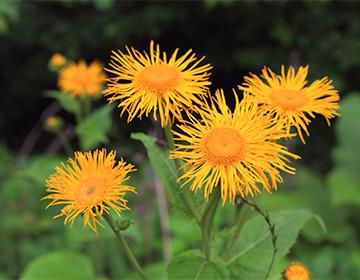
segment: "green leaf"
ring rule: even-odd
[[[273,252],[273,248],[271,240],[271,235],[268,228],[268,225],[264,222],[263,217],[258,216],[251,219],[246,222],[232,251],[232,255],[227,263],[231,279],[264,279],[270,264]],[[303,209],[297,209],[295,210],[289,210],[277,211],[270,214],[271,219],[275,226],[276,234],[278,235],[277,246],[276,260],[284,257],[295,242],[300,231],[304,224],[314,216],[310,211]]]
[[[94,111],[82,122],[76,127],[76,132],[80,138],[82,145],[82,149],[89,150],[96,147],[100,143],[104,143],[108,141],[107,134],[111,128],[112,122],[111,113],[113,106],[106,105]]]
[[[74,252],[68,251],[57,251],[47,254],[43,255],[35,259],[29,263],[25,270],[20,279],[27,280],[34,279],[32,280],[45,279],[95,279],[94,267],[88,257]]]
[[[156,142],[156,138],[147,135],[143,133],[132,133],[130,138],[141,141],[145,147],[150,161],[154,169],[160,178],[162,182],[166,189],[169,193],[174,206],[180,207],[186,214],[188,210],[184,206],[180,197],[181,191],[177,183],[178,174],[177,173],[176,166],[174,161],[169,159],[169,154],[168,150],[162,149]]]
[[[70,95],[66,93],[60,91],[50,90],[51,91],[46,91],[46,96],[56,99],[65,110],[71,113],[78,114],[80,113],[81,108],[80,101],[76,99]]]
[[[220,259],[214,259],[210,261],[206,261],[199,251],[195,250],[185,252],[175,257],[169,265],[167,271],[169,280],[176,279],[194,279],[198,280],[202,279],[206,280],[215,279],[219,279],[224,280],[229,279],[229,275],[225,265]]]
[[[298,166],[296,176],[286,177],[284,185],[278,191],[273,193],[270,198],[266,193],[260,195],[256,198],[256,202],[264,209],[273,210],[281,208],[283,209],[308,208],[311,212],[320,216],[326,225],[327,231],[325,232],[314,219],[308,222],[302,231],[303,235],[312,242],[319,242],[323,240],[328,240],[336,242],[344,242],[351,237],[353,230],[347,220],[347,210],[343,207],[335,207],[332,203],[332,197],[325,184],[324,180],[314,171],[304,167]]]

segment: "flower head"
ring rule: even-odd
[[[125,196],[127,192],[135,192],[135,188],[124,184],[125,180],[129,179],[128,173],[135,170],[132,164],[127,164],[122,160],[116,163],[114,151],[107,154],[105,149],[87,153],[75,152],[75,159],[69,159],[67,164],[62,163],[60,167],[56,167],[56,172],[50,176],[46,182],[48,195],[42,198],[52,200],[47,207],[55,205],[64,205],[60,214],[54,217],[66,216],[64,222],[73,224],[76,217],[80,215],[84,215],[84,227],[89,226],[97,235],[97,225],[103,226],[100,221],[104,212],[108,213],[111,208],[119,215],[122,210],[129,210]]]
[[[64,66],[66,62],[66,57],[59,53],[54,53],[51,57],[49,61],[49,65],[52,67],[56,68]]]
[[[227,106],[223,91],[216,91],[215,98],[209,103],[205,102],[199,112],[200,118],[196,118],[189,115],[190,120],[184,124],[178,125],[180,132],[174,131],[176,144],[171,156],[185,161],[184,173],[180,178],[183,182],[183,186],[189,183],[191,190],[196,191],[204,187],[204,194],[207,199],[215,187],[220,186],[223,203],[227,200],[233,202],[238,195],[243,197],[260,193],[260,186],[270,193],[272,189],[277,189],[277,182],[283,182],[279,171],[285,171],[292,174],[295,170],[287,165],[287,157],[300,158],[287,151],[285,147],[275,142],[280,138],[289,136],[283,129],[281,125],[274,124],[269,117],[259,113],[257,105],[245,99],[240,103],[235,92],[236,106],[233,112]]]
[[[285,280],[310,280],[310,272],[306,266],[299,262],[293,262],[288,266],[284,272],[284,276]]]
[[[239,88],[244,90],[253,97],[256,102],[261,105],[262,110],[273,115],[275,121],[283,122],[289,132],[292,126],[296,127],[298,133],[303,143],[305,143],[303,132],[309,135],[307,125],[311,122],[311,118],[315,118],[315,114],[319,114],[325,117],[326,121],[330,126],[330,119],[338,115],[337,109],[339,108],[338,102],[339,95],[332,85],[332,81],[325,77],[308,85],[306,80],[308,72],[308,66],[299,68],[296,73],[294,67],[290,67],[286,74],[284,66],[281,67],[281,75],[277,75],[268,68],[264,67],[262,71],[262,79],[253,74],[244,78],[245,81]]]
[[[119,52],[112,52],[110,67],[107,71],[115,75],[114,77],[109,79],[108,88],[104,91],[104,95],[108,97],[109,102],[119,101],[118,107],[122,107],[121,116],[126,110],[128,113],[128,123],[135,117],[141,118],[144,113],[147,117],[152,112],[155,120],[157,120],[159,114],[161,126],[165,126],[173,121],[174,118],[181,119],[181,111],[184,109],[192,108],[193,104],[198,102],[198,97],[207,93],[207,86],[211,85],[208,79],[209,75],[208,71],[212,68],[209,64],[198,66],[204,58],[197,60],[191,49],[178,58],[178,49],[171,55],[169,59],[165,52],[161,53],[159,45],[155,45],[151,41],[149,54],[145,52],[143,54],[133,48],[126,47],[127,53]]]
[[[57,116],[50,116],[45,120],[45,124],[44,125],[46,130],[51,131],[49,132],[54,132],[58,131],[62,124],[62,120]]]
[[[70,94],[75,97],[93,96],[100,93],[101,89],[106,78],[105,74],[103,73],[102,66],[97,62],[93,62],[88,66],[83,60],[78,63],[71,62],[60,70],[58,84],[60,89],[65,92]]]

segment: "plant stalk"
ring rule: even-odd
[[[201,228],[203,240],[203,246],[205,258],[207,261],[210,260],[211,256],[212,231],[213,223],[216,212],[221,196],[220,187],[216,187],[214,192],[212,193],[209,201],[207,207],[206,207],[201,220]]]
[[[125,250],[125,252],[130,262],[135,269],[144,280],[148,280],[148,279],[143,270],[136,259],[131,249],[123,235],[122,235],[120,230],[116,225],[112,218],[109,214],[105,214],[104,216],[106,220],[110,226]]]
[[[223,256],[224,260],[227,260],[230,256],[231,251],[233,248],[238,238],[242,228],[246,220],[246,214],[247,214],[244,208],[244,202],[243,200],[238,204],[236,204],[236,210],[234,220],[234,227],[235,227],[232,235],[224,250]]]
[[[58,134],[58,136],[65,150],[67,156],[70,157],[72,156],[74,152],[73,153],[73,149],[67,137],[66,136],[64,131],[60,131]]]

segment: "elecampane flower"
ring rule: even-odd
[[[92,62],[89,66],[83,60],[78,63],[71,62],[60,70],[59,74],[58,85],[61,90],[73,96],[82,98],[88,96],[93,96],[100,93],[104,82],[106,78],[101,65],[97,62]]]
[[[310,272],[309,270],[306,266],[299,262],[293,262],[288,266],[284,272],[284,279],[287,280],[310,280]]]
[[[332,85],[332,81],[325,77],[312,83],[307,85],[308,66],[299,68],[296,73],[294,67],[290,67],[286,73],[284,65],[281,69],[281,75],[277,75],[265,66],[262,71],[262,79],[253,74],[244,78],[245,81],[239,88],[250,94],[263,110],[273,115],[275,122],[284,122],[287,130],[290,131],[292,126],[296,127],[299,136],[303,143],[305,143],[303,132],[309,137],[309,133],[307,127],[311,122],[311,118],[315,118],[315,114],[323,115],[330,126],[330,119],[338,115],[339,102],[339,95]]]
[[[125,180],[129,179],[128,173],[135,171],[134,166],[126,163],[122,160],[116,163],[114,151],[107,154],[105,149],[87,153],[75,152],[75,159],[69,159],[67,163],[62,163],[60,167],[56,167],[56,172],[50,176],[46,182],[47,190],[50,194],[43,198],[52,200],[47,207],[55,205],[64,205],[60,214],[55,217],[65,216],[64,224],[68,223],[73,224],[74,220],[80,215],[84,215],[84,227],[89,226],[97,235],[97,225],[103,226],[100,221],[104,212],[108,213],[111,208],[119,215],[122,210],[129,210],[125,196],[129,192],[135,193],[135,188],[124,184]]]
[[[192,108],[194,103],[198,103],[198,96],[207,94],[207,87],[211,84],[208,79],[211,68],[210,64],[199,65],[205,57],[197,59],[191,49],[183,55],[178,57],[178,49],[168,58],[166,53],[160,51],[160,47],[151,42],[149,55],[147,52],[142,53],[132,48],[126,47],[127,53],[113,51],[111,58],[110,69],[105,69],[116,76],[109,79],[108,88],[104,91],[104,95],[108,97],[109,102],[119,101],[118,107],[122,107],[121,116],[124,112],[128,112],[128,123],[135,117],[141,118],[145,114],[147,117],[151,112],[155,120],[159,117],[162,128],[173,122],[174,118],[181,119],[181,110]]]
[[[185,160],[184,173],[178,180],[182,180],[182,187],[188,184],[191,190],[196,191],[203,188],[206,199],[218,185],[221,189],[223,204],[228,200],[233,202],[237,196],[245,197],[250,195],[252,196],[261,192],[261,187],[270,193],[272,189],[277,189],[277,182],[282,182],[280,171],[294,173],[295,169],[287,165],[288,158],[300,158],[286,150],[286,148],[275,141],[288,136],[283,127],[272,122],[269,116],[260,113],[256,104],[246,99],[239,102],[235,91],[236,106],[234,112],[230,110],[226,103],[223,91],[217,91],[211,103],[205,102],[199,112],[200,118],[189,116],[190,120],[184,124],[178,125],[180,132],[174,131],[176,143],[175,148],[170,157]]]

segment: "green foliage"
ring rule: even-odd
[[[106,143],[108,140],[107,135],[111,129],[112,121],[111,115],[113,107],[105,105],[105,106],[93,111],[86,119],[79,123],[76,128],[76,132],[79,137],[82,144],[82,148],[85,150],[89,150],[95,147],[101,143]]]
[[[360,175],[359,171],[360,161],[360,125],[354,126],[354,120],[360,120],[360,97],[357,93],[353,93],[344,98],[341,102],[340,107],[341,116],[337,122],[335,129],[337,134],[338,144],[333,153],[333,158],[336,164],[335,168],[331,172],[328,176],[328,182],[332,196],[332,200],[335,205],[360,205]]]
[[[172,262],[169,265],[167,271],[169,280],[184,279],[205,280],[212,279],[223,280],[229,279],[229,274],[227,270],[224,262],[220,259],[215,258],[210,261],[206,261],[202,255],[199,251],[187,251],[173,258]]]
[[[55,166],[59,164],[63,157],[56,155],[43,155],[32,158],[23,169],[18,170],[17,175],[32,181],[40,186],[44,184],[45,179],[53,172],[55,171]]]
[[[271,236],[267,224],[265,224],[262,217],[256,217],[247,221],[244,226],[239,238],[232,250],[232,254],[230,258],[226,263],[229,270],[231,279],[263,279],[267,273],[273,252],[273,247],[271,241]],[[276,235],[278,234],[276,259],[283,258],[288,252],[295,242],[300,231],[304,224],[314,216],[310,211],[303,209],[297,209],[295,210],[284,210],[275,212],[270,214],[271,219],[275,226]]]
[[[315,221],[309,222],[304,229],[303,234],[312,241],[317,242],[324,240],[337,241],[342,241],[347,239],[352,235],[352,231],[346,219],[347,215],[346,209],[339,207],[334,207],[331,202],[331,196],[325,185],[323,178],[314,172],[304,167],[298,167],[295,177],[291,178],[288,176],[286,181],[288,183],[281,186],[279,190],[271,195],[264,193],[257,198],[257,202],[265,209],[283,209],[301,207],[305,207],[312,211],[314,214],[319,215],[324,222],[327,229],[326,233]]]
[[[151,279],[162,280],[166,280],[167,278],[166,271],[166,267],[164,263],[162,262],[158,263],[157,263],[144,267],[144,271],[148,278]],[[139,275],[139,274],[134,272],[134,273],[129,276],[129,279],[136,280],[142,280],[142,279]]]
[[[242,82],[241,76],[249,71],[259,73],[262,66],[267,65],[277,70],[280,65],[310,65],[309,81],[328,75],[342,95],[341,116],[331,128],[320,127],[318,118],[309,127],[312,136],[307,145],[293,145],[308,167],[299,167],[296,176],[286,176],[285,181],[273,195],[263,194],[256,198],[256,202],[267,210],[306,208],[323,219],[328,232],[323,231],[317,220],[309,218],[290,254],[284,257],[306,219],[306,215],[297,215],[277,220],[276,211],[272,216],[280,230],[278,244],[281,248],[269,279],[277,279],[288,262],[296,260],[304,262],[311,269],[314,279],[360,279],[359,225],[360,187],[359,159],[360,133],[358,124],[360,103],[358,92],[346,93],[359,88],[360,46],[360,31],[359,4],[355,1],[255,1],[209,0],[194,2],[173,2],[167,5],[155,2],[100,0],[61,0],[41,5],[27,1],[0,1],[1,61],[6,71],[2,71],[4,99],[1,106],[0,130],[4,132],[1,141],[10,147],[0,146],[0,212],[5,213],[0,224],[0,279],[48,279],[63,278],[104,279],[95,275],[104,275],[110,279],[138,279],[108,227],[100,230],[100,238],[96,237],[91,230],[83,227],[83,221],[80,216],[72,227],[63,225],[63,217],[52,221],[51,217],[59,213],[60,206],[44,211],[46,202],[39,199],[45,195],[44,180],[64,157],[34,155],[20,163],[14,156],[42,110],[46,108],[50,100],[41,98],[39,93],[56,84],[54,75],[46,70],[49,57],[55,52],[60,52],[70,59],[101,60],[105,65],[109,58],[109,51],[130,45],[140,49],[147,49],[149,40],[154,39],[164,50],[193,48],[199,56],[206,55],[206,61],[214,65],[213,89],[220,87],[228,90]],[[201,247],[201,234],[196,224],[191,222],[188,215],[171,215],[170,220],[170,235],[174,258],[168,269],[169,278],[218,279],[259,276],[263,277],[270,260],[271,244],[264,221],[259,217],[248,219],[231,255],[243,254],[228,267],[214,256],[211,262],[206,263],[201,254],[194,251],[175,256],[184,250]],[[154,194],[152,172],[138,172],[134,182],[139,194],[130,200],[132,211],[121,216],[136,220],[124,233],[150,279],[166,279],[158,206]],[[111,124],[111,109],[101,108],[85,118],[84,103],[60,91],[48,91],[47,95],[58,102],[64,110],[76,116],[78,121],[84,118],[75,130],[82,148],[88,150],[108,141]],[[177,182],[178,173],[174,162],[168,159],[168,152],[156,143],[156,139],[145,135],[135,134],[134,139],[140,140],[146,148],[148,156],[170,197],[173,212],[187,213],[182,200],[182,190]],[[216,253],[221,253],[231,231],[217,232],[232,222],[233,205],[227,205],[219,212],[214,230]],[[121,155],[129,156],[138,167],[148,163],[140,150],[133,156],[134,142],[128,140],[129,126],[124,123],[116,126],[115,133],[126,136],[121,141]],[[35,147],[36,153],[55,150],[45,148],[46,141],[51,142],[53,135],[42,137]],[[199,209],[205,203],[200,190],[197,195],[190,194]],[[80,255],[58,249],[72,249],[85,255]],[[72,116],[64,114],[65,123],[73,121]],[[177,30],[188,30],[179,37],[174,36]],[[257,245],[245,251],[252,242]],[[144,121],[140,129],[148,129]],[[338,141],[334,145],[333,130]],[[219,44],[227,39],[231,43]]]
[[[93,279],[95,278],[93,266],[89,258],[81,254],[69,251],[56,251],[39,257],[29,263],[23,274],[20,279],[25,280],[50,279]]]
[[[69,94],[60,91],[50,90],[46,92],[46,96],[50,97],[54,99],[67,111],[76,115],[80,114],[81,109],[81,105],[79,100],[74,98]]]
[[[132,133],[131,136],[133,139],[141,141],[145,147],[150,161],[154,169],[160,178],[171,198],[173,206],[176,210],[180,210],[188,215],[189,213],[182,200],[181,199],[181,192],[182,192],[177,183],[178,174],[174,160],[169,159],[169,153],[167,150],[161,149],[159,145],[156,142],[156,138],[147,135],[142,133]]]

